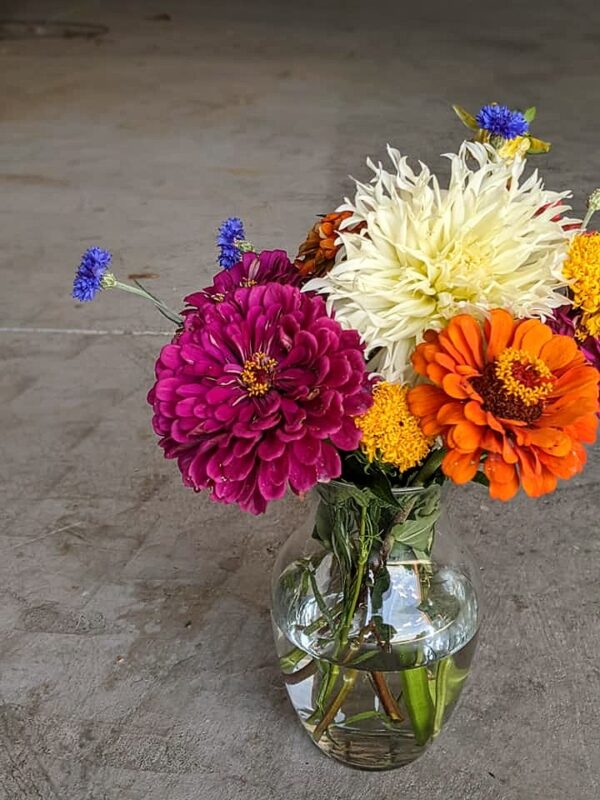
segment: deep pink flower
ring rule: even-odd
[[[269,501],[282,497],[288,483],[295,493],[304,493],[318,482],[340,477],[342,464],[337,450],[354,450],[359,444],[360,434],[353,417],[365,412],[371,404],[362,345],[356,331],[346,331],[327,314],[324,301],[289,285],[274,283],[235,290],[227,299],[189,315],[201,315],[201,325],[193,321],[162,350],[156,365],[156,382],[147,399],[154,407],[153,425],[167,458],[177,458],[185,484],[197,489],[208,488],[217,502],[235,503],[254,514],[264,512]]]
[[[589,336],[583,339],[576,337],[581,317],[581,310],[575,309],[572,305],[568,304],[555,309],[552,319],[548,320],[548,325],[557,333],[575,338],[578,346],[584,355],[588,362],[600,370],[600,338]]]
[[[195,308],[204,308],[208,305],[213,305],[226,299],[237,289],[241,287],[249,287],[273,282],[294,285],[300,285],[302,277],[290,261],[285,251],[281,250],[272,251],[263,251],[259,254],[251,252],[244,253],[240,261],[229,269],[224,269],[215,275],[212,286],[190,295],[184,299],[187,304]]]

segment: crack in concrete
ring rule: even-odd
[[[48,327],[32,328],[13,326],[4,326],[0,328],[0,334],[17,334],[48,335],[55,334],[59,335],[96,336],[129,336],[172,337],[173,331],[136,330],[116,329],[86,329],[64,328],[54,328]]]

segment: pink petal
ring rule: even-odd
[[[155,388],[155,395],[156,399],[165,401],[173,399],[175,397],[175,393],[181,381],[177,378],[167,378],[162,380],[157,381]]]
[[[289,472],[289,483],[294,492],[298,494],[305,493],[317,483],[317,472],[314,465],[303,464],[295,459],[292,459]]]
[[[343,450],[351,451],[357,448],[360,442],[361,434],[353,419],[347,417],[343,420],[341,428],[330,436],[331,442],[337,447]]]
[[[168,368],[174,370],[180,367],[183,363],[181,358],[179,345],[169,344],[162,348],[159,358],[162,363]]]
[[[302,438],[297,440],[292,443],[292,452],[293,458],[298,460],[306,464],[315,464],[321,455],[321,443],[318,439],[306,433]]]
[[[341,475],[342,469],[341,460],[339,454],[335,448],[325,443],[322,445],[321,457],[317,465],[318,480],[329,480],[337,478]]]
[[[263,439],[258,449],[257,454],[259,458],[265,461],[269,461],[280,457],[286,449],[286,444],[273,433]]]

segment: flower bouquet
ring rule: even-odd
[[[600,205],[600,191],[590,196],[585,220],[568,217],[570,192],[546,190],[537,171],[528,171],[527,155],[546,152],[550,146],[530,133],[536,109],[520,112],[492,103],[474,115],[455,107],[473,136],[449,156],[450,176],[446,189],[422,162],[416,172],[401,153],[388,146],[390,168],[367,161],[373,175],[334,211],[318,218],[292,262],[284,250],[258,250],[249,243],[240,219],[226,219],[218,234],[220,268],[211,285],[186,297],[181,313],[172,310],[136,280],[122,284],[110,270],[110,253],[97,247],[86,251],[75,278],[73,297],[88,302],[102,290],[117,288],[146,298],[177,327],[171,341],[159,352],[148,400],[153,410],[153,426],[166,458],[176,460],[186,486],[208,491],[214,500],[258,515],[290,489],[310,506],[306,527],[289,538],[274,567],[272,612],[279,661],[291,702],[313,741],[326,753],[357,768],[384,769],[406,764],[422,754],[447,722],[468,676],[480,621],[476,570],[458,538],[444,502],[444,484],[482,483],[492,498],[508,502],[519,490],[538,498],[581,471],[597,428],[600,351],[600,233],[586,229]]]

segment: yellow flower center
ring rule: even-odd
[[[573,300],[573,305],[584,312],[581,325],[590,335],[597,336],[600,332],[600,232],[578,234],[573,238],[569,250],[568,256],[563,266],[563,274],[569,282]]]
[[[255,353],[249,358],[245,360],[240,378],[247,390],[250,397],[260,397],[266,394],[272,386],[277,365],[277,360],[260,351]]]
[[[553,387],[552,372],[541,359],[533,356],[526,351],[513,348],[506,348],[497,359],[495,363],[495,373],[506,393],[521,401],[526,406],[535,406],[552,392]]]
[[[257,283],[255,280],[247,278],[243,278],[240,283],[240,286],[246,288],[252,287],[257,285]]]
[[[420,463],[430,450],[432,440],[423,434],[418,419],[410,413],[407,402],[408,387],[386,382],[380,382],[373,389],[373,404],[367,413],[355,419],[355,423],[362,433],[361,448],[370,462],[377,459],[388,464],[396,466],[401,472],[409,469]]]

